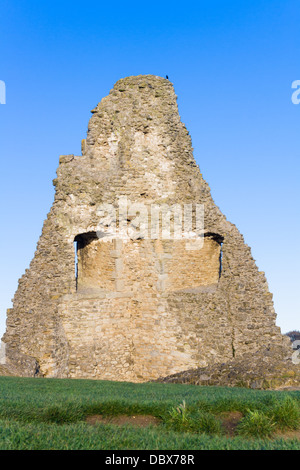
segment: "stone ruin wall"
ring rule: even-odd
[[[149,380],[191,368],[223,362],[274,343],[284,348],[285,341],[275,323],[276,317],[264,273],[258,271],[250,251],[236,227],[228,222],[211,198],[210,190],[193,158],[190,135],[180,120],[173,85],[167,80],[153,76],[137,76],[120,80],[92,112],[87,137],[83,142],[81,156],[61,155],[57,172],[55,199],[44,225],[33,260],[20,281],[13,303],[7,314],[7,330],[2,340],[5,345],[7,367],[15,368],[20,375],[43,375],[49,377],[76,377],[136,381]],[[95,236],[99,220],[96,207],[103,203],[116,204],[117,199],[126,196],[131,202],[179,204],[190,203],[205,204],[205,234],[203,250],[188,252],[182,240],[115,240],[104,242]],[[77,241],[78,257],[77,277],[75,273],[74,241]]]

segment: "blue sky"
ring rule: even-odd
[[[153,2],[45,1],[0,0],[0,79],[6,83],[6,105],[0,105],[0,154],[1,158],[0,189],[1,226],[0,237],[1,254],[0,271],[0,336],[5,330],[5,312],[16,289],[18,279],[28,267],[54,196],[52,184],[60,154],[80,154],[80,141],[85,137],[91,109],[107,94],[117,80],[125,76],[141,74],[168,75],[175,87],[180,114],[192,137],[195,158],[211,188],[214,200],[230,221],[237,225],[249,245],[260,269],[266,272],[278,316],[277,322],[283,332],[300,328],[299,274],[298,261],[300,148],[299,143],[300,106],[292,103],[292,82],[299,79],[300,6],[298,0],[276,0]]]

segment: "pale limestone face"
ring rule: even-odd
[[[216,205],[193,157],[190,137],[179,116],[173,86],[168,80],[148,75],[121,79],[93,111],[81,156],[61,156],[57,172],[55,200],[46,220],[30,267],[20,280],[12,308],[8,311],[7,330],[4,336],[6,366],[23,375],[41,374],[54,377],[81,377],[103,379],[142,381],[153,379],[195,367],[225,362],[269,344],[282,345],[282,337],[276,325],[272,299],[263,273],[259,273],[249,249],[236,227],[228,221]],[[201,250],[188,250],[183,240],[121,240],[117,238],[106,242],[94,238],[80,248],[78,259],[78,280],[75,276],[74,238],[98,232],[99,219],[98,208],[105,204],[116,206],[122,197],[135,203],[172,205],[190,203],[203,205],[205,209],[205,240]]]

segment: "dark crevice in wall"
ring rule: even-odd
[[[76,241],[74,241],[74,245],[75,259],[75,274],[76,290],[77,292],[78,286],[78,242]]]
[[[234,339],[235,341],[234,334],[234,330],[232,330],[232,345],[231,343],[232,349],[232,355],[234,359],[235,357],[235,353],[236,353],[234,345]]]
[[[204,235],[204,237],[208,237],[213,239],[214,241],[220,245],[219,267],[219,278],[221,278],[222,272],[223,254],[223,247],[224,237],[221,235],[216,233],[210,232],[206,232]]]
[[[224,240],[224,237],[221,235],[216,233],[210,232],[206,232],[204,235],[204,237],[209,237],[216,241],[217,243],[222,244]]]
[[[82,248],[90,243],[94,240],[99,238],[96,232],[87,232],[85,233],[79,234],[75,237],[74,241],[78,243],[78,250]]]
[[[219,278],[221,278],[222,272],[223,265],[222,267],[223,261],[223,242],[221,242],[220,245],[220,249],[219,266]]]
[[[98,232],[94,232],[90,231],[92,232],[87,232],[76,235],[74,239],[75,259],[75,271],[76,289],[77,293],[82,288],[81,284],[84,276],[85,260],[85,255],[87,252],[87,247],[96,240],[99,240]]]

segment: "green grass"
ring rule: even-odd
[[[296,439],[269,439],[273,431],[280,429],[297,429],[299,425],[300,392],[281,392],[219,387],[202,387],[190,385],[149,383],[138,384],[102,381],[62,379],[38,379],[7,377],[0,377],[0,449],[102,449],[109,450],[132,449],[157,449],[161,450],[176,449],[300,449],[300,442]],[[139,428],[100,423],[94,427],[86,423],[86,418],[93,414],[114,415],[124,415],[149,414],[160,418],[161,424],[155,427]],[[244,416],[238,428],[239,434],[234,437],[227,437],[221,423],[221,412],[240,411]],[[257,433],[257,427],[266,429]],[[255,421],[256,427],[250,429]]]
[[[169,415],[164,417],[164,422],[168,428],[176,431],[183,432],[188,432],[213,435],[221,434],[221,424],[219,420],[211,413],[206,411],[202,411],[196,408],[187,408],[185,400],[178,407],[174,407],[169,411]]]
[[[271,437],[275,430],[275,424],[271,417],[266,416],[263,412],[258,410],[253,411],[249,411],[246,415],[241,421],[237,429],[239,434],[248,437]]]
[[[268,413],[271,418],[275,423],[277,428],[281,430],[288,430],[286,429],[294,430],[298,430],[300,427],[300,409],[299,404],[293,399],[289,396],[285,396],[282,400],[276,401],[270,409]]]

